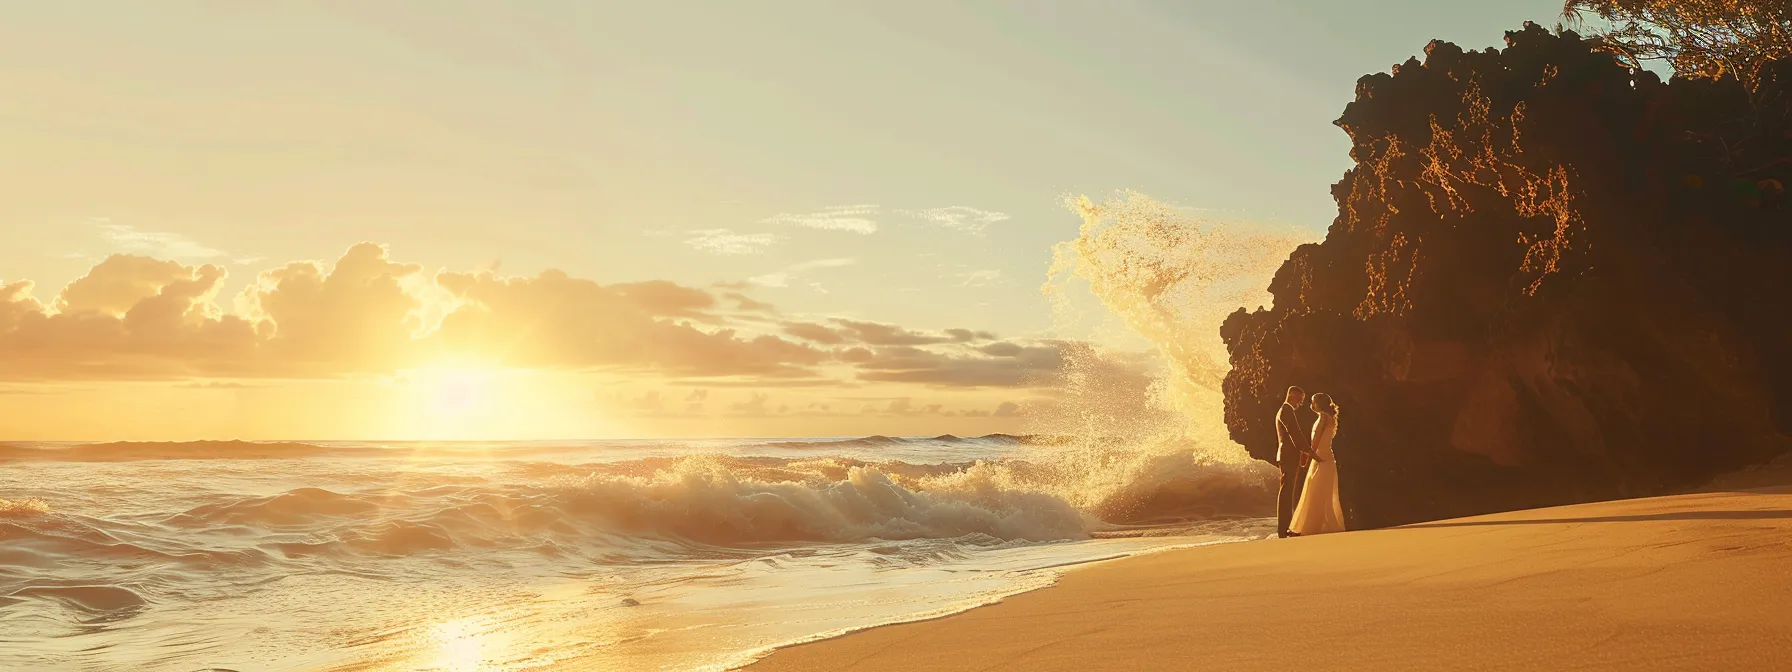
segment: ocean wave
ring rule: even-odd
[[[427,454],[456,457],[476,456],[521,459],[549,455],[562,455],[591,449],[587,444],[506,444],[443,442],[401,442],[390,444],[349,445],[283,441],[208,440],[163,442],[120,442],[40,446],[0,443],[0,461],[113,462],[148,460],[251,460],[332,457],[367,457],[403,454]],[[772,448],[802,450],[872,449],[898,447],[956,445],[999,447],[1034,444],[1051,446],[1061,442],[1045,436],[994,434],[976,437],[941,436],[929,437],[897,437],[878,435],[840,439],[772,441],[756,445]],[[684,445],[674,442],[659,445],[665,447]]]
[[[1019,436],[1004,434],[993,434],[976,437],[962,437],[948,434],[931,437],[898,437],[875,435],[854,438],[772,442],[764,444],[769,447],[791,449],[873,448],[916,445],[929,443],[936,444],[977,444],[997,446],[1008,446],[1032,443],[1038,438],[1044,444],[1046,437]]]
[[[318,488],[298,488],[278,495],[251,498],[225,503],[201,505],[168,519],[171,524],[198,522],[208,524],[256,525],[269,528],[300,527],[315,524],[319,518],[373,514],[381,508],[380,504],[359,496],[341,494]]]
[[[1272,513],[1276,481],[1257,464],[1215,462],[1187,450],[1116,443],[1042,448],[1028,457],[917,463],[822,454],[789,457],[702,454],[574,464],[546,461],[504,461],[480,468],[481,476],[413,460],[412,451],[400,451],[413,468],[393,471],[390,461],[357,461],[333,464],[325,487],[302,487],[252,496],[220,494],[178,499],[185,507],[158,517],[137,515],[117,521],[57,515],[43,499],[0,500],[0,538],[18,552],[7,554],[20,564],[38,566],[63,556],[167,563],[215,562],[236,563],[452,553],[458,550],[505,549],[581,555],[605,561],[754,552],[817,543],[976,539],[1023,543],[1086,539],[1169,522],[1259,516]],[[109,444],[115,452],[185,454],[240,448],[226,441],[168,450],[168,444]],[[202,468],[230,479],[253,476],[251,464],[219,463]],[[997,435],[958,441],[1018,441],[1022,438]],[[949,439],[882,439],[940,443]]]
[[[491,483],[441,484],[418,480],[412,489],[375,488],[351,493],[312,488],[204,504],[166,518],[163,525],[197,531],[247,528],[303,537],[274,539],[265,547],[289,555],[427,553],[463,547],[583,548],[601,554],[665,551],[655,543],[669,543],[678,548],[752,548],[766,545],[980,537],[1001,541],[1037,542],[1082,539],[1117,526],[1173,520],[1260,515],[1273,503],[1273,484],[1248,467],[1208,463],[1186,456],[1164,455],[1136,466],[1125,482],[1097,483],[1074,462],[981,461],[953,464],[873,462],[838,457],[788,458],[701,455],[592,464],[522,463],[510,467],[509,476]]]
[[[0,461],[115,462],[119,461],[224,459],[241,460],[270,459],[291,459],[364,453],[366,449],[331,447],[295,442],[254,442],[233,440],[227,441],[152,442],[121,442],[42,448],[0,444]]]
[[[25,498],[17,500],[11,500],[0,498],[0,518],[11,517],[20,517],[47,514],[50,510],[48,504],[40,498]]]
[[[97,614],[137,609],[146,605],[148,601],[136,592],[126,587],[110,585],[74,585],[70,586],[38,585],[17,589],[10,593],[9,597],[36,597],[57,600],[81,611]]]
[[[908,445],[910,440],[902,438],[879,435],[872,435],[858,438],[767,442],[766,446],[775,448],[792,449],[836,449],[845,447],[858,448],[871,448]]]
[[[463,489],[432,494],[419,491],[345,494],[312,488],[198,507],[169,518],[167,524],[200,531],[211,528],[259,528],[271,533],[305,533],[306,538],[271,541],[267,547],[288,555],[320,556],[334,553],[405,555],[471,547],[584,546],[598,553],[663,552],[651,542],[669,542],[684,550],[699,547],[742,548],[778,544],[965,537],[975,535],[1001,540],[1044,541],[1087,538],[1084,516],[1057,497],[1035,492],[926,492],[905,487],[890,473],[869,465],[808,467],[803,477],[793,468],[764,479],[730,469],[725,460],[698,459],[644,476],[589,471],[581,475],[562,474],[545,485]],[[821,475],[836,468],[846,470],[838,481]]]
[[[1085,521],[1080,513],[1060,499],[1040,492],[1010,491],[1001,493],[910,489],[878,466],[850,465],[841,479],[818,478],[774,480],[743,477],[720,459],[690,459],[651,477],[619,477],[594,473],[565,486],[562,503],[581,515],[598,515],[623,528],[642,533],[667,534],[704,543],[721,545],[768,542],[823,542],[954,537],[979,533],[997,538],[1039,541],[1086,538]]]
[[[259,563],[263,555],[251,549],[226,549],[205,547],[203,541],[174,539],[165,534],[167,530],[139,527],[97,519],[51,513],[46,505],[44,512],[30,517],[0,518],[0,566],[52,568],[70,559],[95,562],[162,563],[202,566],[238,566]]]

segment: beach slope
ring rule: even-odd
[[[795,670],[1107,670],[1174,669],[1250,670],[1551,669],[1599,670],[1792,669],[1792,487],[1596,503],[1498,514],[1365,532],[1194,548],[1120,560],[1070,572],[1055,586],[946,618],[885,627],[781,650],[748,668],[752,672]]]

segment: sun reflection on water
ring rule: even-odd
[[[500,660],[511,638],[503,629],[497,628],[489,616],[471,616],[435,624],[429,631],[435,645],[437,656],[432,668],[449,672],[489,672],[509,668],[502,665]]]

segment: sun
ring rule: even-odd
[[[472,369],[446,369],[431,372],[426,385],[432,400],[431,407],[436,414],[443,417],[458,417],[487,407],[490,403],[490,396],[497,374],[491,371]]]
[[[509,401],[507,391],[511,378],[502,368],[474,363],[455,362],[438,364],[405,371],[402,378],[409,391],[411,414],[409,434],[419,439],[441,440],[462,439],[487,432],[483,431],[493,418],[504,414]]]
[[[397,396],[390,417],[386,418],[387,435],[401,441],[493,441],[566,439],[612,435],[623,430],[595,407],[593,390],[601,387],[606,379],[577,371],[560,372],[510,367],[469,359],[440,360],[429,365],[403,370],[392,381],[390,388]]]

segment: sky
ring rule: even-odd
[[[1064,199],[1133,189],[1209,221],[1320,238],[1335,213],[1328,189],[1349,166],[1347,137],[1331,124],[1353,96],[1355,79],[1418,55],[1432,37],[1487,48],[1527,20],[1558,21],[1560,1],[1218,2],[513,2],[0,0],[0,322],[0,440],[349,439],[517,439],[1027,432],[1029,410],[1062,402],[1060,365],[1108,336],[1084,324],[1066,324],[1041,292],[1055,243],[1075,239],[1083,221]]]

